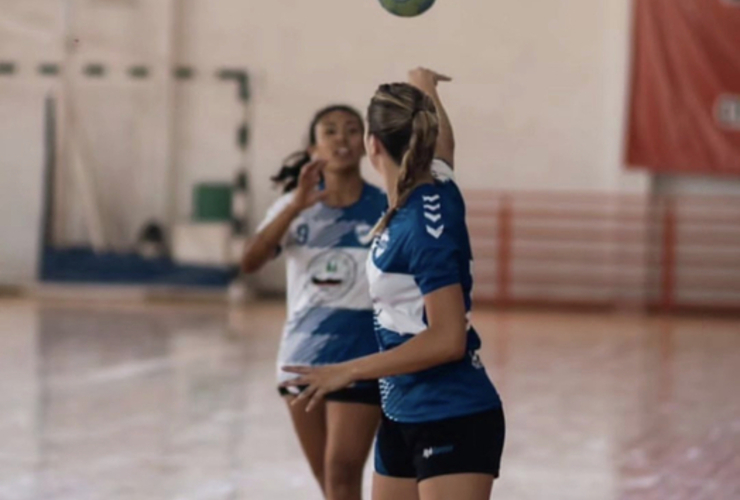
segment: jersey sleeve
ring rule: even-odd
[[[409,239],[409,267],[416,283],[424,296],[439,289],[462,282],[460,264],[460,250],[450,232],[441,224],[436,225],[423,223],[417,227],[413,238]]]
[[[272,223],[285,209],[292,201],[294,194],[291,192],[280,197],[271,205],[262,221],[257,228],[256,232],[260,232]],[[288,241],[289,231],[286,232],[281,241],[277,253],[279,254]]]
[[[432,175],[438,180],[444,182],[456,182],[454,171],[444,160],[438,158],[433,160],[431,167]]]

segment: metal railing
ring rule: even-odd
[[[692,309],[707,309],[740,312],[740,197],[622,195],[610,193],[510,192],[467,191],[466,196],[468,207],[468,221],[474,253],[475,297],[477,301],[505,306],[518,304],[616,307],[630,305],[672,311]]]

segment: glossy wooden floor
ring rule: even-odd
[[[0,300],[0,500],[320,499],[274,387],[274,362],[283,310],[281,303],[260,303],[234,312],[217,305],[179,304],[136,305],[53,303]],[[505,401],[509,429],[501,480],[495,485],[494,500],[740,500],[740,321],[731,319],[647,318],[642,316],[540,312],[478,313],[474,318],[484,340],[484,357]]]

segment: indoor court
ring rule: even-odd
[[[320,155],[326,118],[315,114],[329,104],[346,104],[362,114],[362,155],[351,165],[360,180],[386,189],[388,142],[372,143],[372,97],[381,83],[412,80],[408,70],[422,66],[453,78],[434,80],[454,130],[454,181],[465,199],[465,220],[473,256],[472,324],[481,340],[480,359],[502,402],[507,426],[499,476],[489,497],[495,500],[740,500],[740,2],[733,0],[574,0],[488,1],[302,0],[0,0],[0,500],[360,500],[321,494],[278,389],[277,366],[300,364],[283,353],[290,329],[304,324],[292,315],[300,293],[310,295],[305,311],[338,309],[373,275],[384,233],[362,243],[378,216],[347,229],[361,243],[349,250],[332,241],[305,261],[307,285],[296,285],[296,247],[316,245],[309,216],[317,218],[331,241],[347,220],[324,214],[356,206],[311,201],[296,211],[275,240],[264,236],[276,223],[282,193],[271,182],[292,152],[305,152],[304,175]],[[331,190],[332,168],[355,147],[341,143],[307,192]],[[440,240],[436,196],[424,196],[427,233]],[[401,500],[371,497],[375,452],[371,450],[363,471],[362,499]],[[364,308],[373,313],[382,351],[381,300],[369,289]],[[424,327],[434,330],[430,294],[426,292],[417,311]],[[412,343],[425,335],[409,328],[397,334]],[[439,153],[445,122],[435,111]],[[462,358],[479,362],[468,342]],[[409,115],[416,132],[421,103]],[[252,266],[250,252],[270,254]],[[421,300],[421,277],[409,281]],[[295,198],[305,188],[296,176]],[[315,359],[309,366],[339,363]],[[366,253],[373,265],[366,279]]]
[[[2,466],[0,473],[2,499],[321,499],[290,428],[289,418],[272,385],[277,344],[274,333],[281,325],[285,307],[278,301],[259,303],[234,311],[211,305],[90,303],[5,300],[0,321],[5,334],[2,341]],[[735,382],[740,374],[740,338],[737,319],[698,317],[663,318],[629,314],[478,310],[474,319],[484,338],[483,358],[504,399],[509,426],[502,477],[491,498],[580,500],[733,499],[740,495],[740,403]]]

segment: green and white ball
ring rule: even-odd
[[[432,7],[436,0],[379,0],[381,4],[386,10],[395,15],[403,17],[414,17],[422,14]]]

